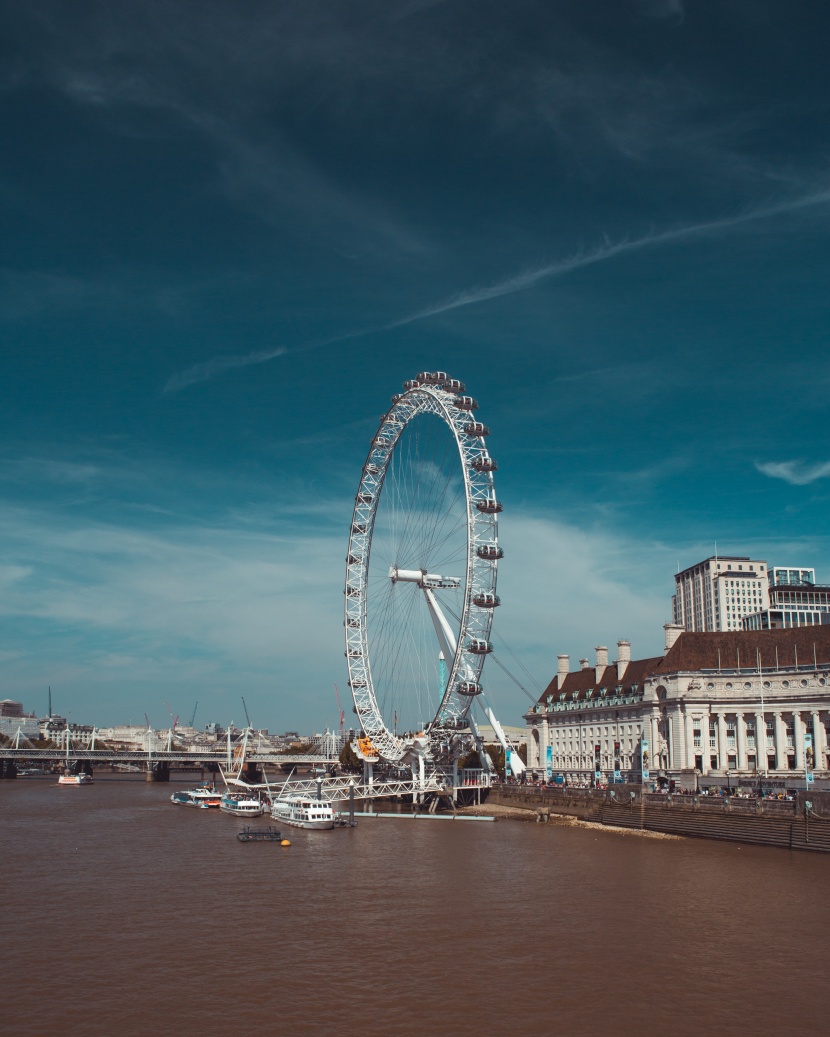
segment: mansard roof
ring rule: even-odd
[[[665,656],[629,661],[621,680],[617,677],[616,663],[605,667],[598,682],[594,666],[567,673],[560,687],[558,675],[553,678],[538,701],[544,704],[548,696],[558,699],[563,691],[567,700],[585,700],[589,693],[605,688],[611,693],[621,686],[623,695],[640,686],[649,678],[682,671],[757,669],[759,656],[763,670],[790,669],[796,666],[830,665],[830,625],[777,630],[724,632],[683,632]]]
[[[623,693],[640,684],[652,673],[662,661],[662,657],[648,659],[633,660],[628,663],[621,679],[618,678],[616,664],[606,666],[602,673],[599,681],[597,681],[595,667],[590,667],[568,673],[560,688],[558,674],[549,684],[539,701],[543,703],[549,694],[557,698],[564,691],[568,699],[585,699],[588,692],[605,688],[611,693],[618,687],[622,687]]]
[[[801,666],[830,664],[830,625],[824,625],[761,631],[711,632],[683,632],[661,662],[659,672],[731,669],[757,669],[759,657],[763,670],[791,668],[797,664]]]

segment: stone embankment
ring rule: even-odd
[[[683,836],[692,836],[830,853],[830,792],[798,793],[793,801],[688,795],[661,795],[644,792],[640,786],[619,785],[607,790],[497,786],[491,790],[485,808],[498,807],[553,819],[568,818],[614,828]]]

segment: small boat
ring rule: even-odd
[[[93,776],[85,772],[81,772],[77,774],[64,773],[60,775],[58,779],[58,784],[63,785],[71,785],[73,786],[88,785],[93,783]]]
[[[252,793],[240,792],[227,792],[222,796],[219,806],[221,811],[236,816],[259,816],[264,812],[265,808],[259,797]]]
[[[170,797],[172,803],[195,806],[219,807],[222,799],[222,793],[216,790],[214,786],[204,784],[193,789],[174,792]]]
[[[335,824],[333,810],[331,804],[314,799],[297,795],[276,799],[274,803],[271,816],[275,820],[284,822],[295,827],[317,830],[324,830],[333,829]]]
[[[237,833],[237,838],[241,841],[262,841],[279,842],[284,845],[291,845],[287,839],[283,839],[280,831],[270,826],[263,828],[255,828],[250,826],[246,826],[243,830]]]

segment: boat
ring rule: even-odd
[[[59,776],[58,780],[58,784],[63,785],[70,785],[75,786],[93,784],[93,776],[85,772],[81,772],[77,774],[64,773]]]
[[[299,795],[291,795],[275,799],[271,815],[273,819],[300,828],[318,830],[334,829],[335,821],[331,804],[312,798]]]
[[[219,807],[221,811],[236,816],[260,816],[265,810],[265,806],[256,794],[249,792],[232,792],[228,791],[222,795]]]
[[[237,837],[239,841],[265,841],[278,842],[284,845],[290,845],[289,840],[283,839],[280,831],[270,826],[263,828],[255,828],[250,826],[246,826],[243,830],[237,833]]]
[[[222,797],[222,793],[216,790],[215,786],[204,784],[193,789],[177,791],[170,796],[172,803],[202,807],[219,807]]]

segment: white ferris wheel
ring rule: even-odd
[[[498,538],[498,514],[503,510],[495,492],[493,472],[498,469],[485,444],[490,429],[476,418],[477,402],[465,393],[464,384],[442,372],[424,372],[404,383],[404,392],[393,396],[390,410],[383,415],[363,467],[350,529],[345,589],[345,636],[350,685],[358,720],[373,756],[392,763],[411,762],[413,749],[434,763],[449,763],[476,732],[471,703],[482,693],[481,672],[486,657],[492,650],[490,635],[494,610],[500,603],[496,591],[497,566],[503,554]]]

